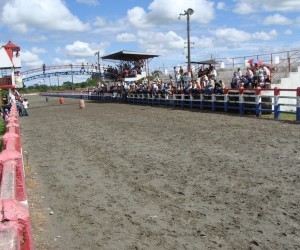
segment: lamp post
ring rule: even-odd
[[[71,76],[72,84],[71,89],[73,89],[73,64],[70,64],[71,70]]]
[[[188,65],[187,70],[190,77],[191,67],[190,50],[190,14],[191,16],[194,12],[194,10],[190,8],[188,8],[188,9],[183,12],[185,13],[180,13],[178,17],[179,20],[181,16],[186,16],[187,18],[187,37],[188,53],[187,57],[188,61]]]
[[[51,89],[51,78],[49,74],[49,85]]]
[[[99,79],[98,77],[99,83],[97,84],[100,84],[100,72],[101,74],[100,67],[100,51],[96,51],[98,52],[95,52],[95,54],[97,57],[97,63],[98,75]]]

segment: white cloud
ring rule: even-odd
[[[136,40],[136,36],[133,34],[125,33],[121,33],[123,34],[118,34],[116,38],[118,40],[116,41],[127,42],[131,42]]]
[[[148,22],[147,17],[147,15],[143,8],[139,7],[135,7],[132,9],[128,10],[127,15],[127,19],[130,24],[134,27],[139,28],[146,28],[151,26],[151,22]]]
[[[193,8],[194,12],[191,17],[192,20],[199,23],[206,24],[212,21],[214,17],[214,3],[210,1],[206,0],[178,0],[171,4],[169,0],[154,0],[149,6],[150,11],[148,18],[149,22],[156,23],[173,22],[180,13],[182,13],[189,8]]]
[[[36,35],[32,36],[27,36],[26,38],[28,42],[43,42],[48,41],[48,38],[44,35]]]
[[[188,8],[192,8],[195,12],[191,15],[191,19],[195,22],[206,24],[212,21],[214,17],[214,3],[210,1],[206,0],[177,0],[174,4],[170,4],[170,0],[153,0],[148,8],[151,11],[147,12],[141,7],[135,7],[127,11],[127,19],[130,24],[131,25],[136,28],[147,28],[151,27],[155,24],[166,25],[170,23],[175,23],[179,14],[184,14]]]
[[[300,1],[296,0],[236,0],[236,5],[233,11],[240,14],[246,14],[255,12],[270,11],[268,12],[275,11],[299,11],[300,9]]]
[[[109,22],[104,19],[105,18],[100,17],[96,17],[93,23],[94,28],[92,29],[91,33],[98,34],[104,34],[111,35],[116,33],[120,33],[129,29],[130,24],[129,24],[127,19],[125,18],[118,19],[117,21],[111,21]]]
[[[204,37],[200,38],[192,37],[191,40],[194,44],[192,45],[198,48],[204,49],[213,47],[214,45],[214,39],[213,39],[209,37]]]
[[[105,26],[106,25],[106,21],[101,17],[96,17],[94,22],[93,25],[97,27]]]
[[[233,12],[243,15],[249,14],[255,12],[255,10],[251,5],[251,3],[243,2],[239,2],[233,10]]]
[[[139,31],[137,34],[139,46],[145,51],[149,53],[164,54],[168,52],[180,49],[182,49],[184,46],[185,39],[184,39],[176,34],[175,32],[171,31],[165,33],[163,32],[140,31]]]
[[[100,51],[102,56],[103,54],[104,56],[106,48],[110,47],[109,46],[109,43],[105,42],[99,44],[89,43],[78,41],[76,41],[72,44],[66,45],[64,49],[62,50],[59,48],[57,48],[57,52],[59,51],[65,53],[65,54],[74,58],[91,57],[95,57],[95,52]]]
[[[292,30],[288,29],[286,30],[285,30],[284,34],[287,35],[292,35],[293,34]]]
[[[37,54],[43,54],[47,53],[47,50],[43,48],[34,47],[30,50],[34,53]]]
[[[244,31],[238,30],[234,28],[219,28],[214,32],[217,38],[226,41],[237,42],[241,42],[248,41],[250,38],[251,40],[251,33],[246,32]]]
[[[128,10],[125,18],[122,18],[114,22],[108,22],[101,17],[97,17],[93,23],[94,27],[95,27],[92,32],[97,33],[110,32],[108,33],[125,31],[129,29],[139,30],[140,29],[154,29],[155,27],[159,27],[160,31],[166,27],[170,24],[177,25],[178,23],[177,16],[182,13],[189,8],[193,8],[194,12],[190,17],[192,21],[197,23],[206,24],[212,21],[214,17],[214,3],[208,0],[176,0],[176,4],[170,4],[170,0],[153,0],[148,7],[149,11],[146,11],[144,8],[136,6]],[[185,16],[182,18],[182,22],[185,20]]]
[[[293,22],[289,19],[279,14],[277,14],[270,16],[266,17],[264,21],[263,22],[264,25],[288,25],[292,23]]]
[[[65,60],[58,58],[54,58],[52,61],[53,65],[68,65],[73,63],[73,61],[69,60]]]
[[[27,32],[36,28],[42,28],[48,30],[71,31],[84,31],[89,29],[89,24],[85,24],[83,23],[67,9],[66,5],[60,0],[12,0],[5,3],[2,9],[0,16],[1,23],[10,27],[14,30],[21,32]]]
[[[270,32],[266,32],[260,31],[261,32],[256,32],[252,35],[254,39],[259,40],[265,40],[263,41],[271,40],[275,40],[273,39],[277,38],[278,34],[276,30],[271,30]]]
[[[272,30],[269,32],[259,31],[261,32],[256,32],[252,34],[251,33],[240,30],[238,30],[234,28],[219,28],[221,29],[217,29],[214,33],[217,38],[223,41],[236,42],[246,42],[252,40],[271,40],[275,39],[278,35],[277,31],[276,30]]]
[[[95,50],[93,50],[91,49],[89,44],[84,42],[79,41],[75,41],[73,44],[67,45],[65,46],[66,54],[70,55],[68,56],[79,57],[83,57],[92,56],[95,54]]]
[[[26,51],[22,51],[22,63],[23,65],[31,68],[35,68],[40,67],[42,66],[43,62],[39,57],[38,55],[30,51],[28,51],[24,50]]]
[[[99,1],[95,0],[75,0],[79,3],[81,3],[94,6],[99,5]]]
[[[225,7],[225,3],[223,2],[218,2],[216,8],[220,10],[224,9]]]

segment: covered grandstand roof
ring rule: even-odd
[[[218,61],[214,60],[215,59],[211,59],[209,60],[201,61],[197,62],[193,61],[190,63],[197,64],[218,64]]]
[[[124,61],[134,61],[143,60],[151,58],[157,57],[160,55],[144,53],[129,51],[124,50],[111,54],[101,57],[101,58],[105,60],[106,59]]]

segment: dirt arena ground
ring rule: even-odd
[[[86,103],[86,109],[79,109],[79,100],[65,99],[65,104],[60,105],[57,97],[46,102],[45,97],[29,96],[29,117],[20,117],[27,188],[36,249],[188,249],[300,249],[300,125],[286,122],[176,109],[109,103]]]

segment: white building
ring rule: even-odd
[[[20,47],[12,42],[10,40],[8,43],[0,48],[0,88],[22,88],[23,86],[21,72],[20,73],[21,67],[21,62]]]

